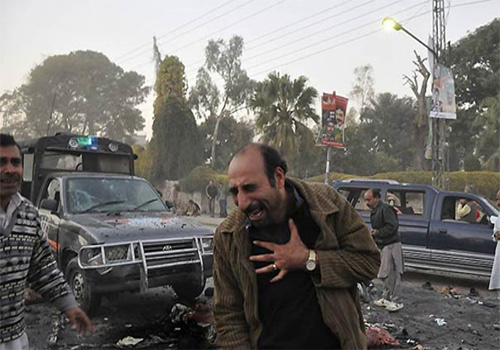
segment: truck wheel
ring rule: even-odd
[[[173,288],[175,292],[179,297],[191,300],[191,299],[195,299],[197,297],[203,292],[205,285],[205,279],[202,280],[204,281],[193,281],[181,283],[179,283],[173,286]]]
[[[83,272],[80,268],[78,264],[77,258],[73,258],[69,263],[66,269],[66,277],[72,291],[80,308],[84,311],[90,316],[94,315],[96,314],[101,302],[101,295],[92,292],[92,288],[90,284],[85,280]]]

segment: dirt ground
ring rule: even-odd
[[[500,349],[500,330],[494,329],[494,324],[500,323],[500,305],[494,293],[487,290],[487,281],[464,279],[440,275],[431,275],[411,272],[405,274],[401,290],[403,309],[391,313],[371,303],[362,303],[363,311],[366,323],[387,329],[390,334],[398,338],[401,348],[412,349],[418,342],[425,349],[451,350],[456,349]],[[184,330],[167,327],[167,318],[173,305],[179,301],[169,288],[157,288],[144,295],[127,293],[109,300],[105,299],[98,315],[92,319],[95,327],[95,334],[91,336],[78,337],[66,323],[64,330],[60,330],[57,342],[51,349],[110,349],[121,348],[115,345],[119,340],[127,336],[145,339],[132,349],[171,349],[195,347],[200,344],[195,341],[189,345],[177,343]],[[32,349],[40,350],[49,348],[47,340],[51,332],[52,311],[47,304],[36,304],[28,307],[27,318],[28,335]],[[439,289],[449,286],[455,287],[456,294],[439,294]],[[477,290],[479,296],[469,296],[471,286]],[[430,282],[433,290],[421,288],[424,282]],[[446,324],[440,326],[435,320],[441,318]],[[382,286],[376,281],[376,290]],[[388,349],[395,347],[384,347]]]

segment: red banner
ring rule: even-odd
[[[338,96],[335,93],[331,94],[323,93],[322,98],[322,127],[317,139],[317,145],[322,146],[327,146],[339,148],[346,148],[344,136],[344,130],[348,99],[344,97]]]

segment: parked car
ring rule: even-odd
[[[371,188],[379,188],[381,192],[381,199],[397,207],[399,222],[399,230],[402,242],[405,265],[413,268],[485,276],[490,276],[495,250],[495,244],[492,239],[492,222],[499,214],[498,210],[483,197],[470,193],[447,191],[441,191],[432,186],[424,185],[404,184],[390,180],[366,180],[352,179],[335,182],[333,186],[358,210],[366,223],[370,227],[370,210],[364,203],[364,193]],[[466,221],[458,219],[456,210],[461,199],[465,199],[474,211],[474,220]]]
[[[31,199],[39,209],[43,228],[54,251],[60,268],[64,273],[81,307],[90,314],[97,312],[102,295],[127,291],[143,291],[152,287],[171,285],[179,296],[192,299],[202,293],[206,279],[212,275],[212,250],[213,232],[210,228],[173,216],[155,188],[146,180],[132,175],[134,155],[130,146],[112,140],[71,135],[58,135],[21,143],[24,158],[25,174],[24,195]]]

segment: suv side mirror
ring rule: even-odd
[[[56,200],[47,198],[42,200],[40,206],[41,208],[49,211],[52,213],[57,212],[58,207],[58,203]]]

